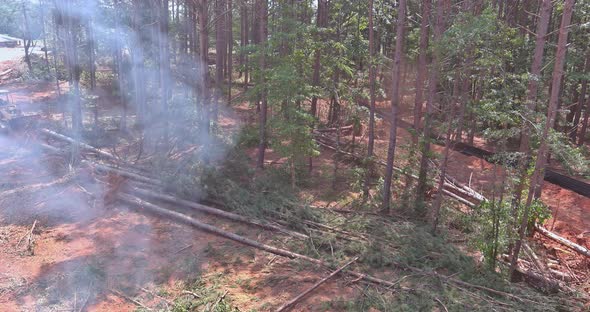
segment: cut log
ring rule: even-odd
[[[217,216],[234,221],[240,222],[256,226],[261,228],[280,232],[302,239],[307,239],[310,237],[304,234],[286,229],[281,227],[245,217],[241,215],[215,208],[200,204],[190,201],[176,198],[172,196],[152,191],[145,190],[140,188],[130,188],[129,191],[138,196],[151,198],[186,207],[205,213]]]
[[[98,171],[113,173],[136,181],[152,185],[159,186],[163,185],[161,181],[128,171],[120,168],[116,168],[106,165],[98,163],[93,161],[82,159],[80,163],[93,167]],[[64,156],[67,155],[67,152],[59,149],[47,144],[40,144],[40,147],[49,152]]]
[[[286,311],[293,307],[297,302],[307,295],[313,291],[340,272],[357,260],[359,259],[356,257],[338,269],[333,272],[329,275],[323,278],[312,286],[279,308],[276,312],[281,312]]]
[[[15,196],[21,194],[30,192],[34,192],[51,187],[53,187],[69,183],[77,176],[75,173],[71,173],[53,181],[46,183],[40,183],[24,186],[19,188],[6,191],[0,193],[0,199],[10,196]]]
[[[353,129],[353,125],[348,125],[350,126],[345,126],[338,128],[339,127],[331,128],[316,129],[313,131],[321,132],[319,133],[330,132],[335,132],[339,130],[340,128],[340,131],[348,131]]]
[[[443,194],[448,196],[462,203],[471,208],[475,208],[476,206],[475,204],[459,196],[452,192],[448,191],[448,190],[443,188]]]
[[[94,162],[86,161],[88,160],[83,160],[82,162],[94,167],[98,171],[113,173],[136,181],[156,186],[162,186],[163,184],[161,181],[143,176],[135,173],[129,172],[129,171]]]
[[[454,193],[458,193],[467,197],[471,197],[477,201],[485,200],[485,197],[474,190],[468,187],[457,182],[452,182],[454,178],[447,176],[450,181],[445,181],[443,185],[445,190],[444,194],[453,198],[471,207],[475,207],[475,204],[472,203],[454,194]],[[362,157],[349,152],[343,151],[332,146],[321,139],[317,139],[320,137],[325,138],[320,136],[316,136],[316,141],[319,145],[327,148],[352,158],[356,161],[361,161]],[[394,166],[393,170],[399,173],[414,179],[417,180],[418,178],[417,176],[410,174],[406,172],[402,169]],[[386,163],[382,161],[376,160],[376,163],[382,166],[386,166]]]
[[[264,244],[259,242],[218,228],[202,222],[178,212],[162,208],[151,203],[147,202],[129,194],[117,194],[120,200],[133,206],[137,206],[162,216],[182,222],[203,231],[232,240],[241,244],[256,248],[276,255],[292,259],[299,259],[317,265],[329,268],[334,268],[324,261],[276,247]],[[389,289],[397,287],[405,288],[397,283],[381,279],[363,273],[347,270],[345,272],[350,275],[374,284],[386,287]]]
[[[92,151],[93,152],[104,158],[118,162],[125,162],[120,159],[109,153],[103,151],[88,144],[79,141],[80,147],[86,150]],[[76,140],[64,135],[45,128],[42,128],[41,132],[55,139],[63,141],[72,144],[76,143]]]
[[[590,250],[584,247],[558,235],[557,234],[550,231],[543,227],[542,225],[536,224],[535,229],[541,234],[563,245],[568,247],[577,252],[587,257],[590,257]]]

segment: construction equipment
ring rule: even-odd
[[[10,95],[10,92],[6,90],[0,90],[0,132],[4,133],[9,131],[17,124],[19,119],[23,118],[23,113],[13,102]]]

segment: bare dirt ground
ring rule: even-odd
[[[292,298],[324,276],[323,272],[256,250],[132,209],[120,204],[103,202],[108,186],[95,183],[92,174],[83,172],[76,182],[51,187],[39,192],[10,196],[0,201],[0,311],[134,311],[143,306],[165,310],[172,307],[175,299],[193,295],[182,292],[193,283],[203,283],[207,287],[226,294],[225,299],[241,311],[269,310]],[[27,144],[28,137],[21,137],[15,140],[1,142],[4,147],[0,153],[0,182],[0,191],[40,183],[51,183],[67,172],[61,161],[44,156]],[[20,107],[31,112],[44,113],[46,102],[56,100],[55,84],[49,83],[10,82],[0,86],[13,92],[13,100]],[[344,299],[357,290],[343,285],[343,278],[324,284],[311,298],[302,302],[297,308],[301,311],[312,311],[322,303],[340,297]],[[264,241],[282,240],[271,233],[231,223],[222,223],[205,215],[190,214],[200,220],[252,238]],[[239,124],[235,114],[220,116],[220,127],[229,129]],[[2,66],[13,66],[13,62],[4,62]],[[62,91],[68,87],[62,83]]]
[[[3,198],[0,202],[0,303],[3,311],[135,311],[139,304],[164,310],[172,306],[171,302],[180,297],[190,295],[182,292],[189,284],[201,281],[210,287],[223,291],[230,302],[242,311],[255,310],[269,310],[288,300],[314,283],[326,273],[304,266],[295,266],[287,260],[222,239],[167,220],[133,210],[119,204],[104,204],[101,199],[105,194],[105,186],[95,184],[92,177],[83,172],[76,182],[52,187],[36,193],[25,193]],[[40,159],[19,148],[3,152],[2,171],[18,177],[28,185],[37,182],[51,182],[62,168],[52,168],[29,170],[24,169]],[[332,301],[339,296],[345,297],[357,289],[344,286],[342,278],[325,285],[298,307],[303,311],[310,311],[325,301]],[[204,215],[191,213],[192,216],[204,222],[262,241],[281,240],[271,233],[231,223],[224,223]],[[29,243],[30,229],[35,222],[35,226]],[[38,164],[46,164],[51,159],[43,159]],[[39,176],[47,178],[34,180]]]

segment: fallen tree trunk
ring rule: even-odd
[[[95,162],[84,159],[82,159],[81,163],[95,168],[98,171],[113,173],[130,179],[152,185],[158,186],[162,186],[162,182],[158,180],[154,179],[122,169],[109,166]],[[67,152],[64,151],[47,144],[39,144],[42,148],[50,152],[63,156],[67,155]]]
[[[453,178],[448,176],[445,177],[450,180],[444,182],[443,186],[448,192],[443,193],[455,199],[459,197],[450,195],[453,191],[472,198],[481,201],[486,200],[485,197],[474,190],[460,183]],[[321,140],[326,138],[323,136],[316,136],[316,142],[320,145],[341,154],[348,156],[352,158],[356,161],[361,161],[362,157],[358,155],[338,149],[330,145],[324,141]],[[410,174],[406,172],[402,169],[394,166],[393,170],[399,173],[414,179],[416,180],[419,178],[417,176]],[[375,164],[376,163],[382,166],[388,165],[384,162],[379,160],[375,160]],[[466,199],[462,199],[461,202],[465,203]],[[469,201],[466,202],[470,203]]]
[[[124,202],[134,206],[138,206],[157,214],[185,223],[203,231],[238,242],[239,243],[249,246],[280,256],[292,259],[299,259],[321,266],[331,268],[333,267],[321,260],[268,245],[259,242],[218,228],[201,222],[184,214],[162,208],[133,196],[126,194],[118,194],[118,198]],[[400,287],[404,287],[393,282],[381,279],[358,272],[347,270],[346,273],[359,279],[389,288]]]
[[[40,183],[29,185],[22,187],[6,191],[0,193],[0,200],[9,196],[14,196],[25,193],[38,191],[42,189],[62,185],[68,183],[74,179],[77,175],[74,173],[70,173],[60,178],[50,182],[46,183]]]
[[[468,206],[469,207],[473,208],[477,205],[459,196],[454,193],[447,190],[448,189],[443,189],[443,194],[448,196]]]
[[[71,144],[79,143],[82,148],[93,152],[105,158],[118,162],[125,162],[120,159],[109,153],[103,151],[83,142],[79,141],[64,135],[45,128],[40,130],[41,132],[55,139],[59,140],[64,141]]]
[[[590,251],[586,248],[569,240],[558,235],[557,234],[550,231],[543,227],[542,225],[536,224],[535,229],[541,234],[555,241],[560,243],[565,246],[566,246],[575,251],[587,257],[590,257]]]
[[[242,244],[249,246],[280,256],[292,259],[300,259],[314,264],[332,269],[335,269],[324,261],[276,247],[264,244],[259,242],[218,228],[201,222],[195,219],[178,212],[162,208],[133,196],[126,194],[118,194],[118,198],[124,202],[132,205],[141,207],[152,212],[184,223],[206,232],[235,241]],[[480,290],[494,294],[503,296],[520,301],[533,301],[524,299],[512,294],[482,286],[473,284],[434,272],[427,272],[416,268],[405,266],[399,266],[426,275],[435,276],[462,286]],[[361,280],[385,287],[389,290],[396,287],[405,290],[413,290],[399,284],[399,282],[393,282],[381,279],[362,273],[350,270],[343,270],[344,272]]]
[[[107,172],[117,174],[124,177],[140,182],[156,186],[162,186],[163,184],[161,181],[147,177],[121,169],[85,160],[82,161],[82,162],[94,167],[99,171]]]
[[[311,287],[307,289],[303,292],[282,306],[276,312],[281,312],[289,310],[292,307],[300,300],[308,294],[313,291],[340,272],[357,260],[359,259],[356,256],[354,259],[348,262],[344,265],[316,283]]]
[[[310,236],[297,232],[293,231],[277,226],[248,218],[234,213],[211,207],[186,200],[176,198],[172,196],[152,191],[145,190],[138,188],[131,188],[130,191],[137,195],[159,200],[191,208],[201,212],[217,216],[234,221],[240,222],[256,226],[261,228],[280,232],[302,239],[308,239]]]
[[[554,280],[560,281],[569,282],[573,280],[572,275],[556,270],[549,268],[548,267],[547,274],[540,274],[546,278],[547,275],[550,275]],[[524,266],[524,268],[517,268],[521,274],[528,274],[525,272],[530,272],[530,268],[529,270],[524,269],[527,267],[533,267],[537,268],[538,264],[530,263],[529,261],[522,259],[518,259],[519,266],[522,263]],[[503,254],[500,259],[503,260],[502,264],[509,265],[510,261],[510,256],[507,254]],[[534,276],[540,276],[538,273]]]
[[[339,128],[337,127],[332,127],[334,128],[328,128],[316,129],[313,131],[321,132],[319,133],[328,132],[335,132],[339,130]],[[348,125],[350,126],[346,126],[340,127],[340,131],[348,131],[353,129],[353,125]]]
[[[546,237],[555,241],[587,257],[590,257],[590,250],[565,238],[562,237],[557,234],[550,231],[545,228],[541,225],[535,223],[535,230]],[[465,204],[471,208],[475,208],[476,206],[475,204],[464,201]]]

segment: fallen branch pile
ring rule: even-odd
[[[456,180],[456,179],[447,175],[445,178],[443,193],[446,195],[466,205],[471,208],[475,208],[479,202],[488,200],[481,194]],[[590,250],[567,239],[562,237],[555,233],[551,232],[542,226],[543,225],[535,224],[535,229],[543,235],[585,256],[590,257]],[[317,142],[322,146],[352,158],[354,161],[361,161],[362,157],[358,155],[335,148],[330,138],[322,134],[316,134],[315,137]],[[400,168],[394,167],[394,170],[400,173],[415,179],[419,177],[409,174]],[[376,163],[386,167],[386,163],[378,160]]]
[[[277,312],[281,312],[289,310],[291,308],[299,301],[304,297],[316,289],[334,276],[342,271],[358,259],[358,257],[356,257],[327,276],[316,283],[311,287],[307,289],[303,292],[294,298],[277,309]]]
[[[443,185],[444,194],[453,198],[465,204],[475,206],[469,199],[475,200],[476,202],[486,200],[484,196],[453,178],[447,175]],[[335,147],[337,143],[331,138],[321,133],[316,132],[314,135],[315,140],[319,145],[351,158],[351,160],[359,163],[363,161],[364,157]],[[393,169],[397,172],[415,180],[418,180],[417,176],[413,175],[398,167],[394,166]],[[374,160],[375,163],[382,166],[387,166],[386,162],[379,160]]]
[[[269,245],[232,233],[202,222],[181,213],[163,208],[134,196],[127,194],[118,194],[118,198],[122,201],[134,207],[139,207],[157,214],[163,216],[170,218],[189,225],[206,232],[235,241],[241,244],[256,248],[276,255],[292,259],[297,259],[328,268],[333,269],[331,265],[322,260],[314,258]],[[388,288],[403,287],[393,282],[381,279],[360,272],[349,270],[345,270],[347,274],[374,284],[380,285]]]
[[[117,194],[119,199],[134,206],[138,206],[150,211],[190,225],[204,231],[259,249],[284,257],[303,260],[320,266],[331,267],[324,261],[261,243],[220,229],[197,220],[181,213],[163,208],[134,196],[130,194]],[[229,212],[173,197],[159,192],[147,191],[136,187],[129,190],[134,194],[178,205],[231,220],[257,226],[265,229],[277,231],[297,238],[306,239],[307,235],[264,222],[248,218]],[[445,181],[445,195],[450,196],[473,208],[477,205],[471,201],[479,202],[486,199],[482,195],[451,178]],[[98,171],[114,173],[136,181],[156,186],[162,186],[160,181],[120,168],[115,168],[90,161],[84,160],[85,164],[91,165]],[[587,249],[568,240],[537,225],[537,229],[542,234],[590,258],[590,253]],[[401,287],[397,284],[354,271],[347,270],[346,273],[372,283],[388,287]],[[513,295],[460,281],[436,274],[436,276],[443,278],[459,285],[471,287],[512,298]],[[317,143],[352,157],[358,160],[362,157],[334,148],[321,139]],[[44,146],[50,151],[64,153],[59,150],[50,146]],[[59,138],[71,143],[73,139],[60,135]],[[399,168],[394,168],[400,173],[416,178]],[[89,150],[96,152],[93,147],[86,144]],[[385,163],[377,161],[381,164]]]

